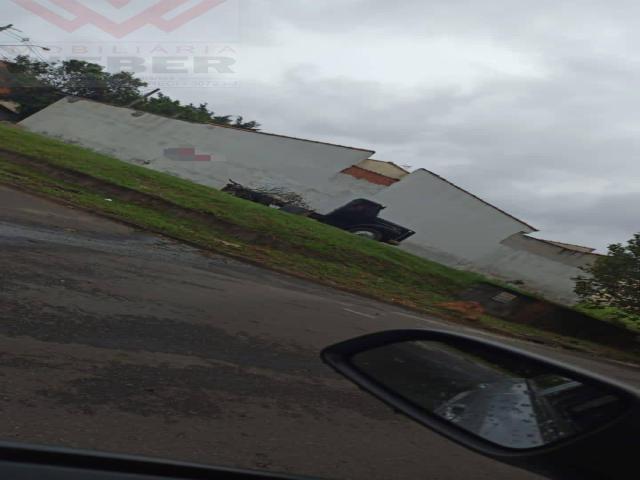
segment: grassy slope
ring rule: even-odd
[[[205,248],[328,284],[432,313],[446,313],[436,304],[454,299],[457,293],[486,278],[476,274],[455,270],[406,253],[394,247],[366,240],[308,219],[279,212],[176,177],[125,163],[83,148],[66,144],[4,124],[0,124],[0,147],[63,169],[79,172],[114,185],[161,198],[186,209],[206,214],[217,221],[206,225],[193,219],[176,217],[162,209],[130,201],[106,201],[104,192],[52,177],[29,165],[21,165],[4,160],[0,152],[0,182],[24,188],[135,224]],[[598,350],[598,346],[589,342],[567,339],[528,327],[511,325],[506,322],[484,316],[478,326],[515,335],[525,335],[548,339],[554,343],[576,346],[588,350]],[[454,318],[455,314],[446,311],[448,318]]]
[[[596,307],[585,305],[579,305],[575,308],[579,311],[603,321],[617,324],[637,334],[640,334],[640,316],[629,314],[615,307]]]
[[[222,229],[214,233],[187,223],[173,225],[174,220],[160,212],[152,214],[146,209],[116,202],[105,202],[103,195],[84,191],[76,185],[60,189],[60,182],[40,174],[36,170],[4,163],[0,170],[0,176],[5,182],[27,184],[47,194],[118,216],[143,226],[157,226],[171,235],[271,266],[300,273],[316,279],[329,280],[340,286],[352,287],[399,300],[407,296],[407,304],[428,306],[437,300],[449,298],[457,292],[482,279],[479,275],[457,271],[411,255],[391,246],[369,241],[308,219],[279,212],[176,177],[122,162],[107,156],[5,125],[0,125],[0,146],[5,149],[39,159],[54,165],[83,173],[119,186],[160,197],[185,208],[209,214],[222,221],[274,240],[266,246],[245,241]]]

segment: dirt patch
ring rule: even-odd
[[[456,301],[452,302],[445,302],[437,304],[437,306],[441,307],[454,312],[461,314],[462,317],[469,320],[476,320],[486,313],[484,308],[479,302],[471,301]]]

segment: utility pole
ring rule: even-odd
[[[126,108],[130,108],[142,102],[162,89],[158,88],[144,95],[140,98],[134,101],[127,105],[126,104]]]
[[[8,25],[0,27],[0,32],[5,32],[14,38],[14,40],[18,40],[22,43],[18,44],[0,44],[0,47],[26,47],[37,56],[40,60],[45,61],[45,59],[34,49],[41,49],[44,51],[50,51],[50,49],[46,47],[39,45],[34,45],[26,42],[30,42],[30,38],[24,38],[13,32],[10,31],[13,30],[20,32],[20,30],[16,29],[13,24],[8,24]]]

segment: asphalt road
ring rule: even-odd
[[[462,479],[521,480],[538,478],[468,452],[400,416],[337,376],[319,360],[318,353],[325,345],[365,333],[391,328],[445,326],[441,322],[390,306],[329,289],[213,255],[0,186],[0,439],[67,446],[344,479]],[[549,354],[639,385],[639,371],[547,350]]]

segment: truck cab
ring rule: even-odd
[[[386,208],[381,204],[365,199],[356,199],[337,209],[328,214],[324,215],[315,214],[313,217],[322,222],[370,239],[392,244],[398,244],[415,233],[415,232],[392,222],[379,218],[380,212]]]

